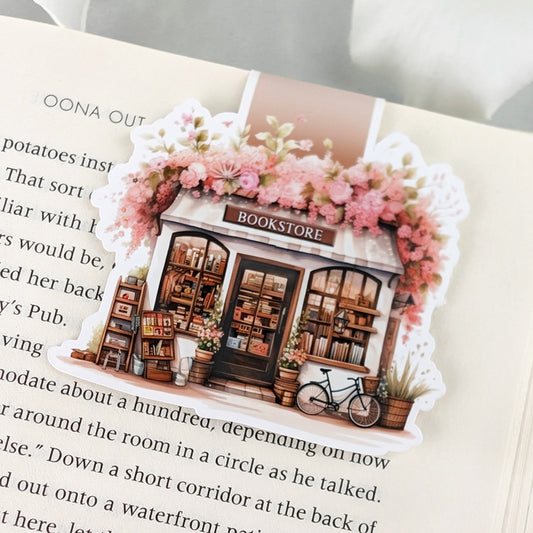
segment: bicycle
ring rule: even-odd
[[[353,383],[344,388],[332,389],[329,377],[329,373],[332,369],[319,368],[326,378],[322,381],[311,381],[301,386],[296,393],[296,403],[299,409],[306,414],[311,415],[317,415],[327,409],[337,411],[344,402],[350,399],[348,406],[348,414],[352,422],[358,427],[369,428],[376,424],[379,419],[381,412],[381,407],[377,399],[373,396],[362,392],[360,384],[361,377],[355,378],[350,377],[346,378]],[[339,392],[348,391],[344,397],[339,401],[334,400],[334,394]]]

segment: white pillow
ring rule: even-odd
[[[87,15],[90,0],[34,0],[34,2],[42,7],[47,12],[54,22],[59,26],[77,30],[85,31]]]
[[[489,118],[508,99],[533,80],[533,2],[529,0],[487,0],[483,1],[461,0],[354,0],[353,5],[350,49],[352,60],[362,69],[376,73],[388,83],[394,84],[395,94],[402,94],[404,104],[474,119]]]

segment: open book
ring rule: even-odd
[[[258,113],[255,103],[269,77],[41,25],[1,18],[1,93],[0,318],[0,527],[53,532],[156,530],[221,532],[314,531],[526,531],[531,473],[529,469],[531,348],[528,339],[531,323],[531,244],[524,230],[531,187],[528,174],[533,137],[365,98],[363,107],[341,103],[347,118],[331,111],[340,94],[327,88],[319,91],[326,119],[299,112],[304,88],[295,83],[296,103],[287,112],[267,100]],[[392,383],[401,373],[423,393],[403,421],[389,420]],[[333,389],[354,383],[345,406],[337,410],[328,397],[300,386],[330,378]],[[347,156],[335,152],[355,135],[338,132],[354,121],[364,133]],[[381,205],[376,220],[364,219],[358,205],[369,207],[378,193]],[[420,258],[415,253],[430,233],[433,237]],[[288,177],[272,201],[272,184]],[[320,122],[317,140],[304,128]],[[414,284],[424,270],[433,282]],[[432,229],[412,237],[424,220]],[[374,390],[362,384],[364,377],[374,377]],[[291,89],[281,81],[285,101]],[[208,353],[193,355],[201,343]]]

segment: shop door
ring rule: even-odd
[[[300,285],[302,270],[283,264],[239,255],[236,273],[229,291],[223,326],[224,334],[223,345],[215,359],[213,375],[260,385],[271,385],[274,381],[279,354],[290,332],[298,292]]]

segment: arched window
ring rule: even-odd
[[[172,313],[174,318],[174,326],[177,331],[188,332],[194,334],[202,323],[204,317],[212,311],[216,293],[220,289],[226,269],[229,254],[228,249],[217,240],[207,234],[198,232],[179,232],[172,235],[169,249],[156,300],[155,309]]]
[[[304,308],[309,312],[309,319],[301,341],[301,346],[309,355],[311,360],[323,361],[327,359],[330,364],[343,367],[364,366],[365,358],[370,336],[377,331],[373,326],[374,318],[380,314],[376,309],[381,286],[381,282],[373,276],[360,270],[347,268],[325,268],[311,272]]]

